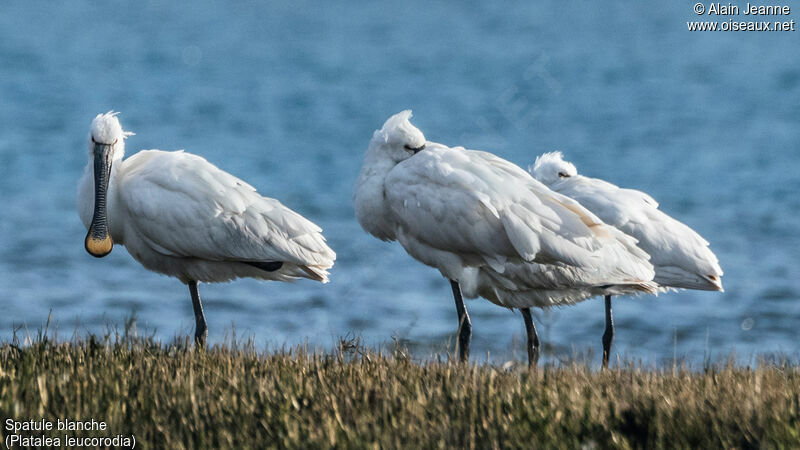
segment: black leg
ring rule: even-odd
[[[195,337],[195,341],[198,346],[205,347],[207,335],[208,334],[206,322],[198,290],[198,283],[195,281],[189,281],[188,284],[192,300],[196,323]]]
[[[536,367],[538,363],[540,347],[540,344],[535,326],[531,315],[530,308],[525,308],[520,310],[522,313],[527,333],[527,348],[529,359],[529,367]]]
[[[611,295],[605,295],[605,312],[606,328],[602,338],[603,346],[603,367],[604,369],[608,367],[609,357],[614,335],[614,328],[611,304]]]
[[[459,338],[458,343],[459,357],[460,361],[465,362],[469,359],[469,348],[471,336],[471,322],[462,297],[460,287],[458,282],[450,281],[454,297],[459,320]]]

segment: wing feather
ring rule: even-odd
[[[129,220],[125,225],[126,229],[136,233],[157,252],[174,257],[192,257],[215,261],[281,261],[301,265],[331,267],[336,255],[326,244],[319,227],[283,205],[279,201],[259,195],[252,186],[220,169],[199,156],[181,152],[167,152],[152,150],[140,152],[128,159],[119,180],[121,184],[120,195],[121,204],[127,209]]]
[[[656,281],[667,286],[697,289],[721,289],[719,278],[723,273],[716,257],[710,249],[708,241],[686,225],[658,209],[658,203],[650,196],[638,190],[620,188],[615,185],[602,180],[578,175],[553,184],[553,189],[576,200],[594,213],[607,223],[636,238],[640,247],[651,255],[651,261],[656,267]]]
[[[521,262],[561,263],[576,266],[595,267],[599,258],[592,252],[602,246],[605,236],[598,232],[607,228],[597,217],[573,200],[551,191],[517,166],[488,153],[455,148],[429,143],[426,150],[400,163],[390,171],[385,183],[386,200],[394,220],[405,234],[437,250],[480,256],[488,264],[497,266],[497,261],[506,259]],[[646,265],[647,256],[636,248]]]

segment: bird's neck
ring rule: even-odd
[[[386,156],[386,154],[371,146],[367,152],[359,175],[359,184],[363,179],[372,178],[380,178],[382,181],[387,175],[398,163]]]
[[[365,230],[376,237],[383,240],[395,240],[394,233],[386,217],[385,196],[384,191],[387,174],[397,165],[394,161],[378,153],[371,148],[367,153],[358,178],[354,198],[354,203],[357,220]]]

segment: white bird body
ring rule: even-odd
[[[373,136],[357,184],[354,200],[357,218],[364,229],[382,240],[397,240],[412,257],[439,270],[444,277],[460,283],[466,297],[482,296],[502,306],[520,308],[572,303],[615,288],[614,292],[654,291],[653,271],[646,254],[637,248],[634,240],[601,222],[597,217],[573,200],[551,191],[518,166],[489,153],[427,142],[421,132],[409,123],[410,110],[394,116]]]
[[[147,269],[187,281],[220,282],[242,277],[287,281],[303,277],[328,282],[327,269],[333,265],[335,254],[325,243],[320,228],[274,199],[263,197],[249,184],[221,170],[201,157],[181,151],[146,150],[113,164],[108,191],[108,217],[110,234],[115,244],[125,245],[131,255]],[[81,183],[79,202],[82,220],[88,228],[92,218],[94,185],[91,162],[86,168]],[[280,261],[285,263],[279,271],[267,272],[241,262]]]
[[[306,278],[328,282],[328,269],[334,264],[335,254],[327,245],[319,227],[283,205],[279,201],[259,195],[252,186],[218,168],[201,157],[180,151],[145,150],[124,160],[124,139],[132,133],[123,132],[115,113],[99,114],[92,123],[89,162],[78,187],[78,208],[81,219],[88,229],[85,245],[88,253],[101,258],[111,251],[115,243],[125,246],[130,254],[148,270],[178,278],[189,286],[195,311],[197,343],[204,345],[207,329],[197,287],[197,282],[221,282],[243,277],[284,281]]]
[[[656,274],[653,280],[664,288],[679,288],[722,291],[721,277],[723,273],[716,256],[709,248],[709,243],[691,228],[661,211],[657,202],[647,194],[633,189],[624,189],[605,181],[580,175],[571,163],[564,161],[560,152],[541,155],[530,170],[533,176],[546,184],[552,189],[575,200],[598,216],[602,220],[638,240],[638,246],[650,255],[650,262],[654,265]]]

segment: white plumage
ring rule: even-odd
[[[320,228],[274,199],[263,197],[249,184],[221,170],[201,157],[180,151],[168,152],[157,150],[142,151],[124,160],[124,140],[130,133],[124,132],[115,113],[99,114],[92,123],[89,161],[79,185],[78,205],[81,218],[88,230],[86,249],[95,256],[105,256],[114,244],[124,245],[130,254],[147,269],[177,278],[191,286],[199,282],[220,282],[242,277],[287,281],[304,278],[328,282],[328,269],[333,266],[335,254],[326,244]],[[101,185],[107,182],[107,191]]]
[[[677,288],[722,291],[721,277],[723,273],[716,257],[708,247],[709,243],[686,225],[672,218],[658,209],[658,204],[651,196],[639,191],[621,188],[602,180],[579,175],[574,165],[564,160],[560,152],[545,153],[537,158],[533,167],[529,169],[533,176],[554,190],[572,198],[599,216],[603,221],[636,238],[639,246],[649,254],[656,273],[654,279],[662,290]],[[606,294],[605,301],[606,330],[603,336],[603,367],[607,366],[614,334],[614,329],[611,306],[611,294]]]
[[[422,132],[410,123],[411,111],[404,111],[388,119],[382,128],[373,134],[358,181],[354,197],[356,215],[364,230],[383,240],[397,240],[411,256],[437,269],[452,282],[460,316],[460,287],[467,297],[482,296],[500,305],[524,309],[528,307],[570,303],[606,292],[654,291],[653,271],[646,254],[635,247],[635,241],[617,230],[602,223],[596,216],[569,198],[551,191],[517,166],[489,153],[427,142]],[[461,353],[469,339],[462,332]]]
[[[709,243],[692,229],[658,209],[658,203],[647,194],[636,190],[624,189],[603,180],[579,175],[574,165],[564,160],[560,151],[539,156],[530,170],[533,176],[547,185],[552,189],[577,201],[604,221],[638,240],[638,246],[650,255],[650,262],[654,265],[656,273],[654,281],[664,287],[719,291],[723,290],[721,279],[723,273],[717,258],[709,248]]]

